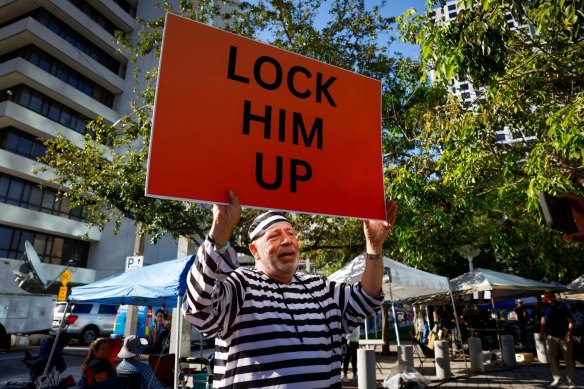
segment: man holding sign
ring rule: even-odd
[[[284,214],[272,211],[259,215],[249,228],[250,250],[256,261],[256,269],[239,268],[236,254],[229,244],[230,235],[240,219],[241,207],[236,195],[230,191],[231,204],[213,206],[214,219],[209,235],[198,250],[197,258],[187,280],[188,288],[183,309],[185,316],[206,336],[216,336],[216,346],[214,374],[215,387],[226,388],[252,387],[257,388],[275,387],[284,388],[320,388],[341,387],[341,337],[361,324],[364,319],[379,309],[383,300],[382,285],[383,270],[382,245],[395,221],[397,205],[392,201],[387,204],[387,221],[364,221],[367,259],[361,282],[353,285],[337,284],[319,276],[295,274],[299,256],[299,248],[296,231]]]

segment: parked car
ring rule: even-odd
[[[69,312],[65,313],[66,303],[60,302],[55,305],[53,320],[53,324],[50,334],[56,334],[58,330],[64,315],[66,320],[63,322],[62,333],[69,338],[77,339],[82,344],[89,344],[99,337],[107,337],[111,335],[113,329],[118,306],[114,305],[93,303],[73,303]]]

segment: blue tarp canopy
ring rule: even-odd
[[[196,256],[192,255],[186,257],[159,263],[116,275],[85,285],[72,288],[68,301],[75,302],[89,302],[113,304],[175,306],[177,296],[183,296],[186,290],[186,278]]]

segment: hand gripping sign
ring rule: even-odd
[[[325,215],[385,220],[385,207],[381,147],[381,82],[360,75],[171,14],[167,14],[160,63],[147,175],[146,196],[214,203],[229,203],[228,191],[232,190],[239,196],[242,206]]]

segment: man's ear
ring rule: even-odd
[[[255,243],[254,242],[250,242],[248,246],[251,253],[255,260],[257,261],[258,259],[256,255],[258,252],[258,250]]]

